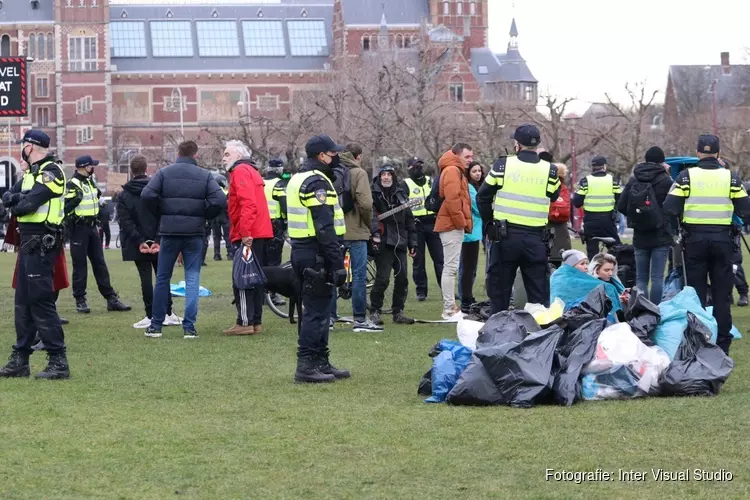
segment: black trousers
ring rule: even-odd
[[[23,250],[23,246],[33,236],[22,234],[18,260],[17,281],[15,293],[14,308],[16,335],[16,343],[12,349],[25,354],[31,354],[37,334],[50,354],[62,353],[66,351],[63,330],[56,309],[55,299],[56,295],[53,288],[53,272],[59,249],[42,255],[40,248]]]
[[[393,314],[403,312],[408,291],[408,264],[406,250],[387,246],[382,248],[375,258],[376,266],[376,277],[371,292],[370,303],[372,311],[380,311],[383,305],[384,297],[385,292],[389,285],[391,270],[394,274],[394,282],[392,304],[392,310]]]
[[[282,219],[276,219],[272,221],[274,234],[274,238],[268,241],[266,248],[266,259],[264,262],[266,266],[277,266],[281,265],[284,245],[284,233],[287,227]]]
[[[229,240],[229,226],[228,219],[224,216],[219,216],[211,221],[211,229],[213,234],[214,256],[221,256],[221,242],[223,237],[226,247],[228,257],[231,250],[231,244]]]
[[[473,287],[475,274],[477,270],[479,253],[480,241],[474,242],[463,242],[461,252],[461,260],[462,270],[460,288],[461,292],[462,306],[467,307],[471,305],[473,301]]]
[[[731,331],[732,323],[730,297],[734,284],[733,267],[734,245],[728,227],[726,232],[718,233],[691,229],[690,233],[685,240],[685,253],[687,276],[687,284],[695,289],[704,308],[706,307],[709,278],[711,285],[711,295],[713,299],[713,315],[717,321],[718,327],[717,345],[727,354],[732,341]]]
[[[426,251],[428,251],[432,260],[435,274],[438,284],[440,284],[443,270],[443,247],[438,233],[434,233],[434,216],[428,216],[428,218],[415,218],[417,237],[417,245],[416,254],[414,260],[413,278],[418,296],[427,296],[428,292],[428,282],[426,268]]]
[[[741,247],[734,252],[733,259],[733,264],[737,266],[737,269],[734,275],[734,283],[738,293],[742,296],[747,296],[749,292],[749,287],[746,278],[743,266],[742,265],[743,260],[742,255],[742,249]]]
[[[207,220],[204,227],[204,234],[202,254],[202,263],[205,263],[209,243],[209,239],[211,235],[211,231],[212,223],[210,220]]]
[[[154,259],[155,260],[142,260],[134,262],[136,266],[139,275],[141,287],[141,291],[145,309],[146,317],[152,318],[152,310],[154,291],[152,276],[152,269],[155,276],[158,268],[158,260]],[[172,298],[170,293],[168,299],[167,315],[172,315]]]
[[[587,220],[584,220],[584,230],[586,241],[586,249],[587,255],[590,261],[600,251],[601,243],[591,239],[595,237],[607,237],[614,238],[619,245],[621,241],[615,222],[608,216]]]
[[[111,235],[111,230],[108,219],[107,221],[101,221],[100,235],[100,239],[104,238],[104,243],[106,247],[110,247]]]
[[[542,232],[532,229],[527,230],[509,227],[505,238],[498,242],[493,242],[490,247],[486,283],[486,288],[491,304],[491,314],[509,309],[512,291],[518,268],[520,268],[529,303],[536,303],[549,306],[548,260],[547,247],[543,240]],[[464,275],[468,272],[464,268]]]
[[[292,266],[302,286],[301,299],[303,310],[301,319],[298,324],[298,347],[297,352],[298,358],[305,358],[328,355],[329,329],[329,323],[331,315],[333,287],[331,286],[327,291],[315,290],[311,287],[304,276],[304,269],[309,268],[319,271],[323,268],[317,261],[317,250],[311,247],[293,245],[291,255]]]
[[[262,321],[263,306],[265,299],[265,290],[263,286],[259,286],[249,290],[241,290],[233,287],[233,291],[237,310],[237,324],[242,326],[261,325]],[[253,255],[261,267],[267,265],[265,260],[266,256],[267,239],[258,239],[253,241],[252,247]],[[233,254],[241,250],[242,244],[238,242],[233,245]]]
[[[78,224],[72,227],[70,238],[70,252],[73,265],[72,284],[73,296],[77,299],[85,299],[86,295],[88,267],[87,258],[91,263],[92,269],[100,294],[108,300],[117,295],[110,282],[110,278],[97,228],[86,224]]]

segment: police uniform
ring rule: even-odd
[[[37,378],[55,379],[70,377],[62,327],[56,309],[53,285],[53,271],[57,257],[62,247],[62,225],[64,216],[65,175],[52,154],[47,156],[31,164],[20,182],[3,195],[3,202],[17,218],[20,235],[20,244],[17,268],[17,284],[15,294],[15,323],[17,339],[10,360],[0,371],[0,377],[25,377],[30,375],[29,359],[37,332],[49,356],[49,363],[44,371],[36,375]],[[22,139],[24,161],[35,147],[48,149],[50,138],[41,131],[29,130]]]
[[[581,180],[573,198],[573,204],[578,208],[584,207],[584,233],[586,241],[587,253],[589,260],[599,252],[599,243],[592,238],[596,237],[613,237],[619,245],[620,240],[616,225],[617,215],[615,208],[622,190],[618,183],[614,181],[613,177],[604,170],[607,160],[602,156],[595,156],[592,160],[591,165],[594,172]]]
[[[547,221],[550,201],[557,200],[561,185],[556,167],[540,159],[535,151],[526,149],[519,151],[518,155],[500,158],[493,166],[476,196],[477,204],[490,242],[486,286],[493,314],[509,308],[516,272],[520,267],[529,302],[548,305],[549,301]],[[540,143],[540,133],[534,125],[522,125],[516,131],[513,137],[521,146],[534,147]]]
[[[98,229],[99,199],[100,193],[91,175],[87,176],[77,171],[68,183],[65,201],[65,212],[70,234],[70,252],[73,265],[72,284],[73,295],[76,301],[76,308],[79,313],[90,313],[86,300],[87,274],[88,270],[87,257],[90,261],[99,291],[106,300],[108,311],[130,311],[131,307],[120,302],[117,294],[111,285],[109,272],[105,261]],[[83,156],[76,159],[76,169],[88,168],[100,164],[89,156]]]
[[[213,234],[214,254],[214,261],[222,261],[221,252],[221,242],[223,237],[227,253],[227,258],[231,260],[233,256],[232,246],[229,237],[229,221],[227,208],[218,216],[211,220],[211,230]],[[227,178],[223,175],[216,175],[216,180],[225,196],[228,196],[229,191],[227,185]],[[204,258],[205,261],[205,253]]]
[[[281,265],[284,239],[284,234],[286,230],[286,198],[285,190],[289,180],[288,173],[286,178],[274,175],[274,177],[264,179],[264,189],[272,225],[274,235],[267,246],[266,251],[267,260],[264,265],[271,266],[277,266]]]
[[[320,153],[332,153],[344,150],[326,135],[312,137],[306,144],[307,160],[300,169],[289,181],[286,192],[289,237],[291,241],[291,260],[293,268],[302,287],[301,300],[303,308],[302,317],[298,327],[298,362],[294,380],[300,382],[331,382],[338,378],[349,377],[349,372],[335,369],[328,361],[329,320],[331,313],[331,297],[334,289],[343,284],[346,278],[340,242],[345,232],[344,212],[339,205],[337,195],[331,179],[333,175],[332,168],[317,158]]]
[[[721,165],[715,156],[705,156],[696,166],[680,172],[664,204],[664,211],[681,218],[687,280],[687,284],[696,290],[703,306],[707,305],[708,277],[711,283],[711,295],[713,299],[713,313],[718,325],[717,345],[727,354],[732,340],[730,332],[732,324],[730,298],[734,281],[733,270],[733,257],[736,249],[731,226],[734,212],[743,219],[750,215],[750,200],[739,177]],[[719,139],[711,135],[702,135],[699,139],[697,151],[709,155],[719,154]]]
[[[417,236],[417,245],[413,265],[413,278],[416,289],[417,300],[424,301],[428,294],[428,282],[426,268],[426,252],[429,251],[438,284],[440,284],[443,270],[443,247],[438,233],[433,232],[436,217],[435,213],[426,209],[423,201],[429,196],[432,189],[432,178],[423,174],[423,160],[418,157],[413,157],[407,162],[409,175],[404,182],[405,191],[409,193],[409,201],[420,199],[420,204],[412,208],[411,212],[414,217]]]

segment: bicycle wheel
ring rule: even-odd
[[[265,303],[273,313],[282,318],[288,318],[289,316],[288,310],[283,309],[279,306],[275,305],[271,299],[270,293],[266,293],[265,299]],[[287,301],[287,308],[290,301]]]
[[[392,275],[389,284],[384,293],[383,304],[381,310],[382,314],[391,314],[392,310],[393,279]],[[374,285],[377,269],[374,259],[370,258],[368,261],[367,270],[367,282],[366,286],[369,290]],[[373,312],[370,305],[370,298],[368,295],[367,302],[367,311]]]
[[[119,232],[115,241],[116,248],[121,248],[121,244],[120,235]]]

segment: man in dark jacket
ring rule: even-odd
[[[193,141],[185,141],[178,146],[178,157],[176,163],[158,171],[143,190],[141,196],[149,211],[160,216],[159,232],[160,246],[151,325],[146,331],[146,337],[159,338],[167,311],[170,280],[178,255],[182,252],[186,286],[185,317],[183,321],[184,338],[197,338],[195,327],[198,310],[198,297],[205,221],[218,215],[227,207],[227,199],[210,172],[199,167],[195,158],[198,152],[198,145]]]
[[[110,224],[112,216],[112,206],[110,201],[101,200],[98,217],[100,228],[100,239],[104,241],[105,250],[110,248],[111,235]]]
[[[140,280],[146,316],[142,320],[132,325],[135,329],[146,329],[151,325],[153,296],[152,268],[156,274],[160,246],[158,232],[159,217],[147,209],[145,202],[141,198],[141,193],[150,180],[146,174],[147,166],[146,157],[138,155],[130,161],[131,180],[123,186],[123,190],[117,199],[117,210],[123,261],[130,261],[135,262]],[[168,294],[167,314],[164,322],[164,326],[175,326],[181,324],[182,319],[173,313],[171,294]]]
[[[665,156],[661,148],[655,146],[646,151],[645,162],[635,166],[632,176],[626,185],[618,201],[617,210],[629,218],[629,222],[634,231],[633,242],[635,249],[636,271],[636,286],[650,297],[652,303],[659,304],[662,296],[665,270],[673,238],[669,219],[663,211],[662,207],[673,182],[664,164]],[[649,280],[651,284],[650,295],[648,291]],[[655,199],[651,200],[652,192]]]
[[[403,324],[413,324],[414,320],[406,316],[403,312],[408,291],[408,262],[406,258],[407,248],[411,257],[416,254],[417,238],[413,215],[407,206],[409,196],[398,183],[395,170],[392,165],[384,165],[374,181],[372,190],[373,198],[372,236],[373,246],[377,253],[376,260],[376,277],[371,293],[371,321],[377,325],[382,325],[381,312],[385,290],[388,288],[391,268],[394,272],[394,284],[392,304],[393,322]],[[392,210],[401,208],[401,210],[379,221],[378,216]]]

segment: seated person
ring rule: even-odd
[[[604,285],[604,289],[612,304],[611,314],[614,318],[618,311],[622,310],[622,303],[621,298],[625,289],[623,285],[616,277],[616,260],[610,255],[603,259],[599,253],[590,264],[584,253],[578,250],[571,250],[563,253],[563,265],[550,276],[550,304],[557,298],[563,301],[567,310],[581,303],[589,293],[599,286]]]
[[[629,297],[629,290],[624,287],[617,277],[617,260],[613,255],[606,253],[598,253],[593,258],[588,267],[588,271],[590,275],[600,280],[614,285],[616,289],[621,290],[619,298],[623,304],[627,304]]]
[[[575,268],[585,273],[589,273],[588,272],[589,261],[587,256],[584,252],[575,249],[571,249],[566,251],[562,253],[563,265],[567,265]]]

